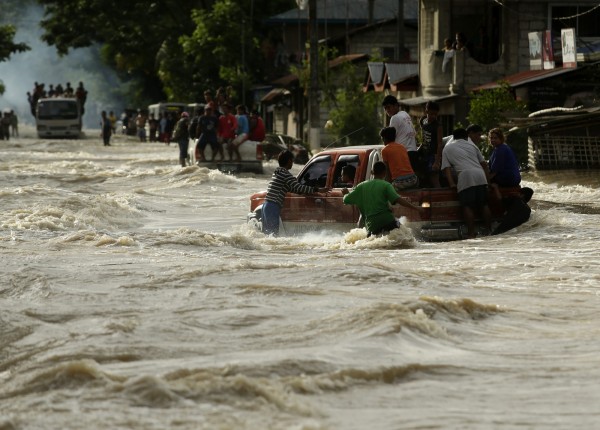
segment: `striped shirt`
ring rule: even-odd
[[[278,204],[279,206],[283,206],[286,193],[291,192],[299,194],[310,194],[316,191],[315,187],[308,186],[300,184],[294,176],[284,167],[278,167],[273,173],[271,182],[269,183],[265,200]]]

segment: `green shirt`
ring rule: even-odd
[[[365,226],[369,232],[378,231],[396,220],[388,204],[392,204],[400,197],[390,183],[381,179],[373,179],[359,184],[348,194],[344,196],[343,200],[344,204],[352,204],[357,206],[365,219]]]

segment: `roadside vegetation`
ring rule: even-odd
[[[470,104],[470,110],[467,118],[470,123],[475,123],[481,125],[486,132],[495,127],[501,127],[506,135],[506,142],[515,152],[522,168],[528,167],[528,139],[526,131],[522,129],[516,130],[511,130],[510,122],[510,118],[527,116],[530,113],[525,102],[517,101],[508,83],[501,81],[499,87],[494,89],[483,91],[473,94]],[[492,149],[486,139],[482,143],[481,151],[487,159]]]

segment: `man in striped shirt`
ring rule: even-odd
[[[262,210],[262,224],[264,233],[276,235],[279,233],[279,222],[281,210],[287,192],[291,192],[299,194],[313,194],[321,192],[327,192],[326,188],[321,189],[319,188],[300,184],[294,176],[289,171],[293,165],[293,155],[291,151],[287,150],[279,154],[278,159],[279,167],[274,171],[271,181],[268,186],[265,201]]]

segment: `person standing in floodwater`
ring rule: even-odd
[[[180,152],[179,156],[179,160],[182,167],[186,167],[187,163],[189,142],[189,114],[185,111],[181,113],[181,116],[175,127],[173,135],[173,139],[178,143]]]
[[[111,146],[110,143],[110,137],[112,133],[112,127],[111,122],[107,115],[106,111],[102,111],[101,114],[101,133],[103,140],[104,146]]]

